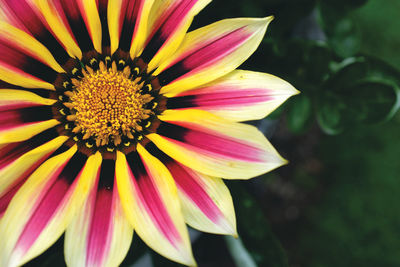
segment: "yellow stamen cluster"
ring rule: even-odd
[[[122,135],[132,138],[134,133],[143,130],[139,124],[141,120],[148,119],[153,111],[144,108],[153,98],[150,94],[142,94],[140,90],[144,84],[139,84],[140,79],[132,80],[129,78],[130,70],[126,68],[122,71],[117,71],[115,67],[106,69],[102,63],[101,69],[95,72],[92,70],[84,71],[84,77],[80,80],[72,79],[75,89],[70,96],[70,107],[73,113],[67,119],[75,121],[75,125],[74,132],[82,132],[83,139],[94,138],[97,146],[106,145],[110,140],[116,145],[120,144]]]

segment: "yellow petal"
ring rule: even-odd
[[[0,89],[0,107],[23,106],[24,107],[29,106],[48,105],[53,105],[56,101],[56,100],[44,98],[38,95],[28,91],[23,90],[5,89]]]
[[[14,142],[18,142],[26,140],[34,136],[39,133],[44,131],[50,128],[57,126],[60,122],[54,119],[46,121],[45,121],[24,125],[10,129],[5,130],[0,132],[0,144],[10,143]]]
[[[100,53],[102,52],[102,30],[96,0],[80,0],[84,11],[82,15],[85,17],[85,21],[87,21],[87,27],[93,43],[95,50]],[[86,27],[83,24],[82,27]]]
[[[148,18],[154,2],[154,0],[145,0],[141,11],[141,15],[140,13],[138,18],[139,22],[136,29],[134,30],[136,31],[134,36],[132,40],[132,45],[130,50],[130,54],[132,58],[136,57],[140,54],[143,49],[146,40],[147,34]]]
[[[4,64],[0,64],[0,80],[2,80],[8,83],[27,88],[37,88],[51,90],[55,90],[54,85],[39,79],[23,72],[13,67],[3,63]]]

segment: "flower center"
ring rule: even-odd
[[[127,153],[135,150],[137,142],[146,142],[145,136],[156,131],[159,124],[157,116],[166,109],[166,100],[160,93],[161,88],[158,78],[147,72],[147,66],[140,58],[131,59],[128,52],[118,51],[112,56],[102,55],[95,52],[89,52],[83,56],[82,60],[72,59],[65,64],[66,73],[60,73],[54,83],[56,90],[52,95],[52,99],[58,99],[53,108],[53,117],[61,122],[57,130],[61,135],[66,135],[72,137],[66,144],[71,146],[77,144],[80,151],[88,156],[99,150],[104,156],[115,156],[115,150]]]
[[[101,70],[86,72],[81,80],[73,80],[75,88],[70,98],[73,110],[76,110],[74,116],[76,128],[75,131],[81,131],[83,135],[83,139],[87,139],[91,137],[96,141],[97,146],[106,145],[111,140],[117,145],[121,144],[122,136],[133,136],[135,132],[142,131],[141,121],[149,118],[152,112],[145,106],[154,98],[149,94],[142,94],[141,89],[144,83],[140,83],[140,77],[134,80],[130,80],[128,71],[123,72],[114,70],[112,68]]]

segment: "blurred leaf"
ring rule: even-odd
[[[226,243],[229,250],[235,262],[237,267],[257,267],[257,266],[253,259],[250,255],[249,253],[244,246],[240,238],[239,237],[235,238],[231,236],[225,236]]]
[[[399,75],[396,70],[381,61],[372,58],[360,57],[342,68],[328,79],[322,86],[323,90],[318,98],[317,104],[317,119],[322,129],[329,134],[336,134],[353,125],[363,123],[376,123],[390,119],[399,108],[399,98],[400,84]]]
[[[399,32],[400,24],[400,20],[396,19],[400,14],[400,1],[396,0],[386,0],[383,2],[380,0],[369,0],[366,5],[352,13],[351,16],[353,20],[358,26],[361,32],[362,37],[361,50],[364,53],[369,54],[382,59],[389,63],[400,71],[400,53],[398,53],[398,49],[400,46],[400,36]]]
[[[360,35],[359,30],[356,26],[352,21],[353,20],[346,18],[338,20],[334,27],[332,29],[332,36],[329,40],[333,48],[338,55],[345,57],[351,56],[355,54],[360,50],[361,44],[361,39]]]
[[[322,0],[323,3],[328,5],[332,8],[336,9],[337,10],[342,10],[342,12],[343,12],[356,8],[358,8],[364,5],[369,1],[367,0],[350,0],[352,1],[344,0]]]
[[[266,117],[271,120],[278,119],[281,117],[282,113],[286,110],[288,101],[285,102],[271,113],[272,114],[270,114]]]
[[[338,134],[344,130],[344,126],[341,122],[342,115],[340,111],[346,109],[341,105],[340,101],[329,101],[325,98],[324,101],[321,101],[317,110],[316,117],[317,115],[317,120],[321,128],[325,133],[333,135]]]
[[[239,184],[232,181],[229,184],[235,203],[236,214],[238,222],[238,231],[239,235],[242,240],[244,245],[258,266],[281,267],[287,267],[288,265],[286,254],[279,242],[269,228],[269,224],[262,210],[254,198]]]
[[[323,137],[318,146],[318,157],[324,164],[323,172],[315,177],[323,187],[321,196],[309,206],[305,215],[306,219],[300,228],[299,242],[294,247],[294,258],[298,258],[297,266],[316,267],[352,267],[356,266],[369,267],[400,267],[399,251],[400,247],[400,213],[393,210],[393,203],[399,203],[400,178],[399,180],[400,166],[398,159],[400,145],[398,141],[400,134],[400,113],[389,123],[367,127],[359,126],[338,136]]]
[[[321,1],[319,5],[319,21],[328,38],[327,40],[329,44],[338,55],[344,58],[347,57],[352,56],[359,52],[361,45],[361,32],[357,25],[348,15],[350,10],[359,5],[349,5],[350,1]]]
[[[288,109],[287,115],[287,119],[288,127],[293,133],[298,134],[302,133],[307,130],[307,128],[310,124],[311,119],[313,110],[312,109],[312,103],[310,98],[305,94],[301,94],[295,98],[291,103]]]

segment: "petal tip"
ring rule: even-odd
[[[302,92],[296,89],[296,88],[291,85],[290,86],[290,90],[289,90],[291,94],[289,95],[292,96],[297,95],[301,93]]]
[[[275,17],[272,15],[270,16],[269,16],[261,18],[256,19],[257,22],[258,20],[258,24],[256,21],[257,24],[262,25],[262,28],[266,29],[270,23],[274,20]]]
[[[290,162],[282,157],[280,157],[280,161],[278,162],[277,163],[276,169],[277,168],[278,168],[289,164]]]
[[[234,228],[232,232],[227,235],[229,235],[235,238],[238,238],[238,233],[236,228]]]
[[[275,16],[273,15],[271,15],[264,18],[264,20],[268,22],[268,23],[274,20],[275,18]]]
[[[232,236],[234,237],[239,235],[238,234],[236,225],[236,221],[234,218],[232,222],[232,220],[226,220],[225,227],[225,233],[223,234]]]
[[[282,157],[282,156],[278,154],[277,153],[276,158],[273,163],[271,167],[267,172],[270,172],[281,167],[289,164],[289,161]]]
[[[191,252],[189,253],[185,253],[184,255],[180,255],[183,257],[179,260],[181,261],[176,261],[187,266],[193,267],[197,267],[197,263],[194,258]]]

